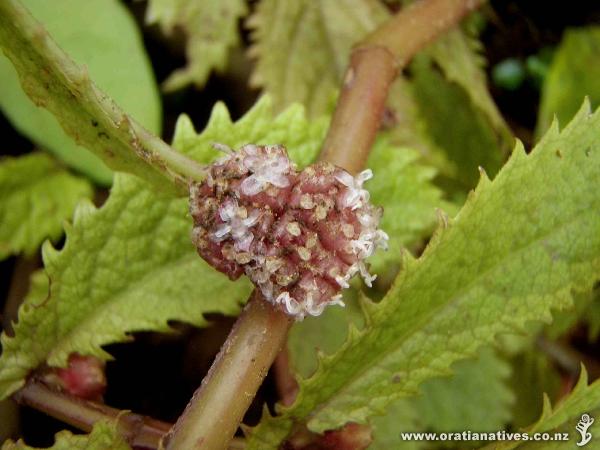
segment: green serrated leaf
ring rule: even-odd
[[[326,112],[339,85],[352,46],[389,16],[384,6],[376,0],[343,0],[335,2],[324,0],[303,0],[290,2],[285,0],[262,0],[248,22],[253,31],[251,55],[258,59],[250,82],[255,86],[262,87],[273,96],[276,108],[280,109],[296,101],[304,104],[312,117]]]
[[[373,428],[374,442],[370,448],[419,448],[425,443],[416,441],[411,443],[401,440],[400,432],[413,432],[426,430],[442,432],[461,430],[482,431],[495,431],[503,428],[510,418],[514,396],[506,384],[511,371],[510,365],[487,347],[475,359],[459,362],[453,366],[453,376],[429,380],[422,385],[420,395],[413,399],[400,399],[387,409],[384,417],[373,417],[369,421]],[[288,339],[288,344],[291,366],[300,376],[307,377],[313,374],[317,367],[317,352],[331,354],[342,346],[347,336],[348,327],[351,323],[360,330],[364,325],[364,318],[358,305],[355,289],[347,290],[344,299],[347,308],[328,308],[319,318],[308,318],[294,325]]]
[[[317,155],[328,125],[329,120],[324,117],[309,121],[306,117],[305,110],[300,104],[294,104],[276,116],[271,98],[266,96],[260,99],[252,109],[236,122],[232,122],[228,111],[224,104],[219,102],[215,106],[205,130],[201,134],[197,134],[189,118],[183,114],[178,120],[173,145],[183,153],[197,161],[204,163],[211,161],[217,156],[217,152],[211,147],[214,142],[225,144],[236,149],[247,143],[262,144],[272,144],[276,143],[285,145],[291,158],[302,167],[314,161]]]
[[[71,217],[77,203],[84,198],[91,198],[93,191],[89,183],[84,179],[71,175],[48,156],[40,153],[35,153],[21,157],[0,159],[0,230],[0,260],[8,256],[23,252],[27,255],[33,254],[45,239],[57,240],[62,235],[62,222]]]
[[[90,0],[83,2],[76,0],[23,0],[23,4],[42,22],[59,45],[79,64],[85,64],[95,82],[133,117],[154,133],[159,133],[161,125],[161,106],[152,70],[144,49],[139,31],[125,7],[115,0]],[[79,146],[65,132],[51,113],[38,106],[55,101],[38,88],[31,87],[34,73],[48,66],[36,55],[31,46],[19,40],[23,32],[15,33],[15,25],[2,7],[0,11],[1,28],[7,33],[0,33],[1,44],[13,59],[12,52],[18,52],[21,57],[28,54],[37,60],[28,64],[21,63],[20,70],[28,67],[25,83],[29,84],[28,90],[37,89],[35,105],[22,90],[15,68],[6,57],[0,55],[0,107],[17,129],[42,147],[50,151],[72,167],[83,172],[99,183],[110,184],[112,177],[110,170],[95,156],[85,149]],[[90,126],[78,130],[78,124],[66,124],[82,135]],[[98,128],[93,135],[96,140],[101,141],[102,128]],[[58,81],[47,76],[40,78],[40,83]],[[81,145],[86,145],[86,139],[82,136],[77,140]],[[71,72],[66,77],[74,82],[76,74]],[[49,86],[48,90],[57,93],[57,87]],[[8,27],[6,19],[12,22]],[[35,64],[36,68],[32,69],[31,64]]]
[[[25,301],[31,303],[39,304],[43,302],[48,296],[49,290],[49,281],[48,277],[43,269],[40,269],[33,272],[30,277],[29,281],[29,285]]]
[[[363,423],[371,416],[382,413],[393,400],[414,393],[420,383],[427,379],[447,373],[454,361],[473,355],[479,346],[492,342],[497,334],[522,329],[532,320],[550,321],[550,308],[563,308],[571,303],[571,289],[589,290],[600,273],[600,219],[596,213],[600,205],[600,151],[597,140],[600,129],[600,111],[590,115],[587,103],[572,122],[560,133],[556,124],[528,156],[519,144],[506,165],[492,183],[484,174],[476,189],[451,225],[438,231],[419,260],[407,259],[393,287],[380,304],[367,304],[368,320],[364,330],[352,332],[340,351],[322,359],[315,375],[300,382],[301,389],[295,404],[281,410],[281,417],[264,420],[249,440],[249,448],[271,449],[254,444],[275,430],[280,437],[297,422],[305,422],[313,432],[336,428],[350,421]]]
[[[600,332],[600,287],[596,286],[591,292],[580,293],[575,295],[574,308],[565,311],[561,311],[560,314],[556,315],[553,322],[545,327],[543,331],[546,336],[552,340],[558,339],[573,330],[579,325],[583,325],[587,326],[588,336],[589,343],[595,342]]]
[[[243,431],[247,438],[246,445],[246,450],[277,450],[281,448],[281,444],[290,432],[290,424],[286,421],[280,421],[271,415],[268,406],[264,405],[261,420],[256,427],[242,427]]]
[[[585,96],[589,98],[594,109],[600,104],[600,67],[597,63],[600,58],[600,26],[589,26],[591,27],[568,29],[565,33],[561,42],[556,52],[542,90],[536,133],[539,135],[547,129],[555,115],[561,123],[565,123],[573,117]]]
[[[64,248],[58,252],[48,244],[43,247],[43,258],[50,285],[49,299],[27,299],[20,310],[14,338],[2,336],[3,351],[0,360],[0,397],[4,397],[20,387],[27,373],[45,361],[54,366],[64,366],[70,353],[75,352],[107,359],[109,355],[100,347],[104,344],[128,340],[127,332],[142,330],[169,331],[168,320],[179,320],[201,326],[206,323],[202,313],[215,312],[235,314],[250,291],[249,283],[244,280],[233,284],[223,275],[215,271],[198,257],[189,239],[191,223],[187,215],[187,199],[172,199],[159,196],[135,177],[118,174],[109,199],[99,210],[89,203],[80,205],[76,210],[73,224],[66,228],[67,239]]]
[[[551,340],[556,340],[568,333],[581,320],[585,320],[588,313],[594,297],[594,291],[590,292],[578,293],[574,296],[574,302],[573,307],[554,315],[553,322],[544,327],[543,334]]]
[[[119,434],[115,423],[101,421],[96,423],[90,434],[86,435],[75,435],[68,431],[62,431],[56,434],[54,445],[47,449],[58,450],[130,450],[131,448],[123,438]],[[18,442],[6,441],[2,447],[2,450],[42,450],[26,445],[21,439]]]
[[[542,442],[522,441],[501,442],[489,445],[484,449],[495,450],[511,450],[516,448],[524,450],[544,449],[553,450],[565,450],[575,448],[574,443],[581,440],[581,435],[574,429],[584,413],[596,419],[600,416],[600,379],[589,385],[586,369],[582,366],[581,376],[577,384],[570,394],[562,400],[553,408],[548,397],[545,397],[542,415],[537,422],[525,430],[530,435],[546,432],[552,435],[556,433],[566,433],[570,436],[568,441],[546,441]],[[591,448],[597,448],[598,444],[597,429],[593,426],[588,430],[592,432],[592,439],[587,445]]]
[[[222,71],[226,68],[229,50],[239,44],[240,38],[238,30],[238,20],[247,14],[247,6],[245,0],[216,0],[199,2],[194,0],[150,0],[145,18],[148,23],[158,23],[165,34],[171,34],[177,28],[183,30],[187,35],[186,53],[188,61],[186,67],[177,70],[162,84],[167,91],[176,90],[192,82],[199,87],[203,86],[212,70]]]

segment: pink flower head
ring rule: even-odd
[[[344,170],[327,163],[316,163],[299,172],[289,158],[286,149],[280,145],[261,146],[246,145],[236,152],[218,143],[216,147],[227,155],[211,165],[206,180],[190,186],[190,211],[194,220],[193,241],[202,257],[215,268],[235,280],[244,272],[260,290],[267,300],[300,320],[306,315],[320,315],[327,305],[335,304],[343,306],[340,290],[349,286],[349,280],[358,272],[370,287],[375,276],[369,274],[365,260],[379,248],[387,248],[388,235],[378,228],[382,210],[370,204],[368,191],[363,188],[363,183],[372,177],[372,171],[366,170],[354,177]]]

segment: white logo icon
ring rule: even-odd
[[[576,430],[580,433],[581,437],[581,441],[576,444],[581,447],[585,445],[590,441],[592,437],[591,433],[587,431],[594,421],[594,418],[589,416],[588,414],[583,414],[580,420],[576,426]]]

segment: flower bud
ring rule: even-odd
[[[84,356],[74,353],[69,356],[68,367],[56,369],[56,373],[58,383],[64,390],[70,394],[84,399],[95,400],[101,398],[106,388],[106,379],[104,371],[105,366],[103,361],[93,356]]]

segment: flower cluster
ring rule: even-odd
[[[190,187],[190,211],[194,220],[193,241],[202,257],[214,267],[234,279],[245,273],[260,290],[267,300],[299,319],[308,314],[319,315],[328,304],[343,305],[340,290],[349,286],[348,281],[359,272],[369,287],[376,276],[369,274],[365,261],[378,248],[387,248],[387,234],[378,228],[382,211],[369,203],[369,192],[363,188],[363,183],[373,176],[369,169],[354,177],[344,170],[327,163],[316,163],[299,172],[290,160],[284,147],[279,145],[264,146],[246,145],[236,152],[223,145],[215,145],[227,154],[210,166],[206,180]]]

